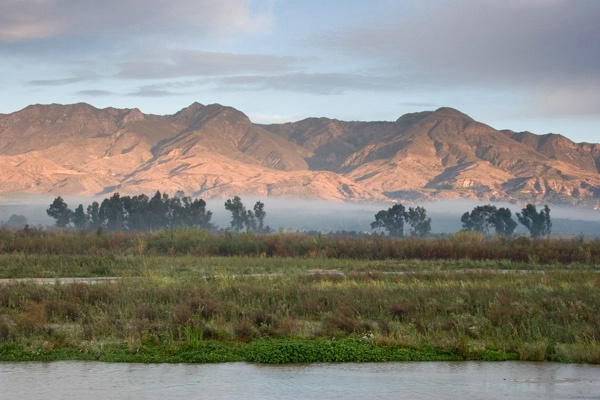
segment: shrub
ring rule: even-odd
[[[11,333],[11,326],[6,318],[2,316],[0,316],[0,342],[5,342],[11,339],[12,334]]]
[[[45,312],[49,319],[64,319],[68,321],[75,321],[79,317],[80,313],[80,304],[73,302],[66,301],[62,300],[49,300],[44,303]]]
[[[32,334],[41,332],[44,328],[46,323],[46,316],[44,308],[41,304],[33,301],[28,301],[25,307],[25,311],[18,316],[17,323],[17,327],[23,332],[27,334]]]

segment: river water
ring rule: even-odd
[[[17,399],[229,399],[338,399],[343,400],[362,399],[552,399],[600,399],[600,365],[582,365],[551,363],[511,362],[439,362],[310,364],[274,366],[244,363],[200,364],[137,364],[64,361],[66,362],[0,362],[0,399]]]

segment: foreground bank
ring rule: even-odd
[[[360,271],[361,261],[347,261],[350,271],[322,270],[299,273],[282,271],[265,274],[208,274],[194,266],[194,259],[160,258],[164,263],[176,264],[181,273],[149,271],[147,276],[126,277],[93,283],[68,283],[40,284],[32,280],[0,284],[0,360],[47,360],[68,359],[143,362],[204,362],[249,361],[271,363],[298,362],[439,360],[547,360],[600,363],[599,275],[594,271],[492,270],[488,263],[470,262],[471,269],[403,272]],[[253,265],[262,260],[248,258],[231,261]],[[304,259],[281,261],[302,264]],[[228,260],[213,259],[216,263]]]
[[[241,361],[272,364],[326,362],[375,362],[408,361],[448,361],[471,360],[496,361],[518,360],[520,354],[496,350],[481,350],[464,353],[438,349],[411,349],[389,344],[385,345],[358,338],[343,338],[342,339],[260,339],[247,343],[226,343],[215,341],[205,341],[194,343],[148,344],[139,344],[132,348],[130,344],[89,344],[84,348],[50,348],[46,345],[35,349],[12,342],[3,344],[0,348],[0,360],[5,361],[47,361],[70,360],[115,362],[170,363],[208,363]],[[559,361],[571,362],[575,360],[558,358]]]
[[[116,245],[114,252],[46,252],[30,238],[30,251],[0,253],[0,276],[8,280],[0,284],[0,360],[91,360],[145,362],[209,362],[248,361],[266,363],[356,361],[446,360],[547,360],[600,363],[600,277],[596,263],[541,263],[533,258],[524,263],[508,260],[445,260],[326,258],[317,256],[293,257],[217,257],[186,255],[171,250],[165,238],[165,254],[150,252],[140,243],[137,248],[119,251],[119,236],[101,239]],[[463,246],[493,249],[494,241],[471,243],[463,239]],[[77,281],[57,278],[105,276],[112,279]],[[53,282],[33,278],[56,278]]]

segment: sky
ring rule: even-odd
[[[0,113],[9,114],[32,104],[87,102],[95,107],[139,108],[142,112],[163,115],[172,114],[196,102],[207,104],[217,103],[237,108],[257,123],[281,123],[316,117],[366,121],[392,121],[407,113],[453,107],[497,129],[527,130],[538,134],[559,133],[576,142],[600,142],[600,0],[180,0],[0,0]]]

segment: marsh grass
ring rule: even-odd
[[[514,238],[495,237],[487,238],[475,232],[459,232],[434,238],[409,238],[399,239],[375,235],[367,236],[335,235],[312,235],[296,233],[285,233],[262,235],[250,233],[232,234],[228,232],[216,233],[195,229],[180,228],[147,233],[124,232],[52,231],[29,228],[17,231],[0,230],[0,253],[17,253],[43,255],[111,256],[120,255],[156,255],[214,257],[244,256],[253,258],[290,257],[337,259],[387,260],[484,260],[497,261],[504,260],[517,263],[548,265],[553,264],[587,266],[600,264],[600,240],[581,237],[566,239],[549,239],[533,240],[523,236]]]
[[[600,278],[598,274],[598,241],[533,241],[525,238],[489,240],[469,233],[435,239],[408,239],[331,237],[294,234],[256,235],[229,235],[190,230],[178,230],[144,234],[110,234],[56,232],[1,233],[0,276],[4,278],[28,278],[24,281],[0,283],[0,359],[90,359],[153,362],[204,362],[246,360],[262,362],[323,361],[376,361],[417,359],[544,360],[599,363],[600,357]],[[120,280],[93,284],[60,282],[59,277],[88,277],[115,276]],[[37,277],[58,278],[52,285],[35,284]],[[511,247],[517,255],[494,258]]]
[[[338,340],[349,338],[366,341],[377,347],[410,349],[465,359],[484,359],[514,357],[525,360],[553,359],[576,362],[597,362],[600,336],[600,295],[596,286],[597,273],[591,272],[548,272],[544,274],[501,274],[473,272],[459,273],[432,271],[427,273],[398,275],[389,274],[370,279],[350,274],[332,279],[327,275],[307,277],[304,273],[213,279],[190,281],[156,273],[136,279],[125,279],[118,283],[37,285],[33,283],[13,283],[0,286],[0,339],[4,345],[16,343],[28,352],[44,354],[66,348],[76,348],[85,353],[91,342],[114,346],[123,344],[133,355],[158,346],[175,349],[198,348],[207,343],[250,344],[269,338],[273,340]],[[2,349],[0,359],[8,357]]]

